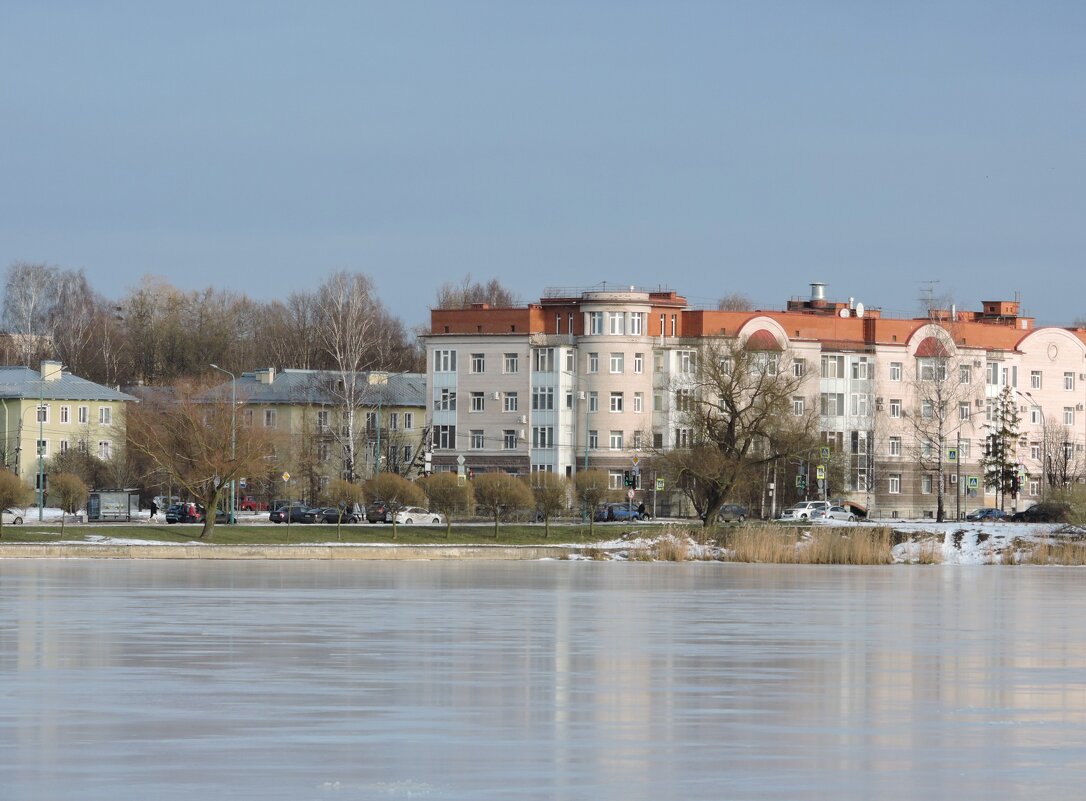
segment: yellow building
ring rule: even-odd
[[[71,448],[79,448],[103,460],[110,460],[125,441],[124,404],[137,399],[127,394],[65,372],[62,365],[55,361],[43,361],[39,372],[26,367],[0,367],[0,454],[6,467],[22,477],[27,484],[35,489],[39,488],[39,475],[44,479],[44,490],[48,490],[47,470],[50,458]]]

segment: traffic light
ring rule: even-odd
[[[640,472],[633,472],[632,477],[632,488],[636,490],[640,488]]]
[[[623,485],[626,487],[632,487],[632,479],[630,471],[624,471],[623,476]]]

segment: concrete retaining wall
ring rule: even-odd
[[[533,560],[548,558],[563,558],[581,549],[567,546],[505,546],[499,545],[423,546],[407,546],[251,545],[119,545],[12,543],[0,545],[0,559],[16,558],[75,559],[95,558],[106,559],[208,559],[231,560]]]

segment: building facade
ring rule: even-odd
[[[40,476],[48,492],[48,465],[51,458],[70,449],[79,449],[106,461],[112,459],[125,442],[124,406],[127,402],[137,400],[133,396],[95,383],[66,372],[59,361],[43,361],[39,372],[25,367],[0,367],[0,445],[5,466],[21,477],[27,485],[38,489]]]
[[[1086,330],[1035,326],[1014,301],[983,301],[981,311],[936,310],[924,318],[894,319],[850,301],[829,301],[822,284],[812,284],[810,296],[790,299],[782,311],[724,311],[693,309],[676,292],[623,289],[548,290],[537,304],[495,310],[482,303],[466,309],[433,310],[427,348],[426,394],[432,426],[433,470],[455,469],[461,456],[468,471],[502,470],[521,474],[544,470],[570,475],[587,467],[608,470],[612,487],[621,488],[625,471],[650,454],[690,444],[693,433],[683,424],[699,359],[710,342],[737,342],[772,355],[775,364],[803,380],[793,403],[796,415],[817,411],[823,446],[809,458],[781,468],[772,493],[762,495],[766,513],[819,492],[816,468],[825,461],[828,496],[847,498],[883,516],[934,516],[941,488],[948,516],[984,505],[1013,506],[1042,499],[1047,488],[1082,479],[1086,462]],[[1013,498],[986,483],[983,463],[1004,397],[1010,397],[1020,419],[1010,460],[1022,479]]]

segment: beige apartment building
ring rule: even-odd
[[[633,288],[548,289],[538,303],[498,310],[482,304],[467,309],[433,310],[427,349],[426,395],[432,428],[433,470],[455,469],[461,456],[467,472],[498,470],[520,473],[544,470],[570,475],[587,467],[607,469],[613,488],[622,488],[624,472],[652,453],[687,445],[692,434],[682,422],[698,361],[710,342],[724,339],[767,354],[775,363],[802,379],[802,390],[792,401],[797,415],[817,409],[823,447],[807,461],[786,466],[759,501],[766,515],[803,497],[817,497],[816,465],[828,458],[836,466],[825,494],[854,501],[881,516],[934,517],[941,482],[948,516],[986,505],[1014,506],[1038,500],[1055,484],[1083,480],[1086,437],[1086,330],[1036,327],[1014,301],[983,301],[981,311],[942,310],[917,319],[895,319],[853,301],[828,301],[824,285],[815,283],[808,296],[788,300],[785,310],[729,311],[694,309],[676,292]],[[1001,394],[1007,386],[1021,416],[1014,457],[1023,482],[1017,497],[1003,497],[985,482],[981,463]],[[681,506],[665,487],[657,500],[664,509]],[[653,476],[644,474],[638,500],[649,500]]]

